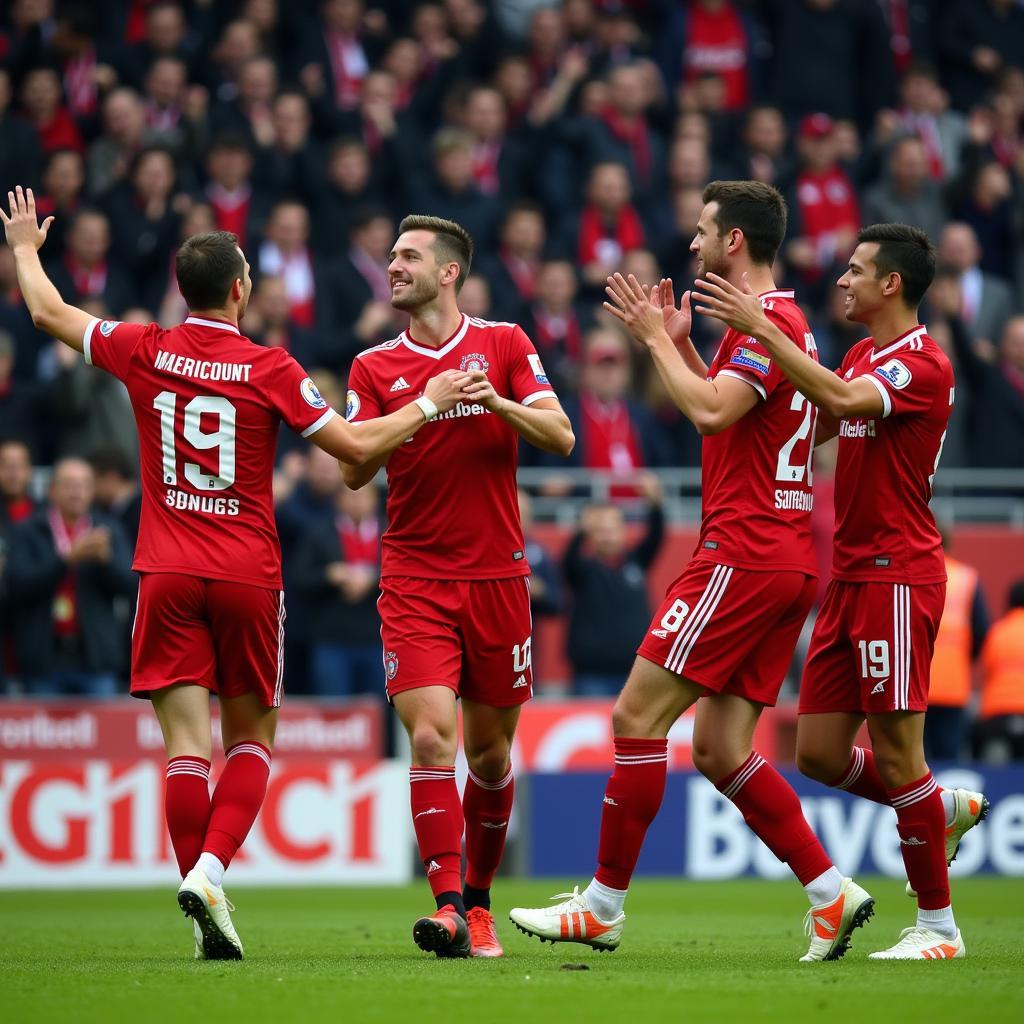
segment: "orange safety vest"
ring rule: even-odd
[[[1024,608],[1017,608],[1012,610],[992,627],[988,634],[982,650],[981,658],[984,675],[980,715],[983,720],[999,715],[1024,714]]]
[[[946,555],[947,582],[944,608],[935,641],[930,677],[929,706],[963,707],[969,702],[971,687],[971,650],[972,644],[971,611],[978,580],[977,570]]]

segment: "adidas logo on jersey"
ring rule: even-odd
[[[524,674],[520,675],[514,683],[512,688],[521,688],[527,686],[527,682]]]
[[[441,870],[440,864],[435,860],[431,860],[427,868],[427,873],[429,874]]]
[[[882,682],[877,683],[871,691],[871,695],[873,695],[884,692],[884,681],[880,681]]]
[[[662,639],[666,639],[668,634],[667,630],[663,629],[655,629],[651,630],[652,635],[653,635]]]
[[[403,376],[401,376],[395,380],[390,389],[391,394],[392,393],[411,388],[410,386]]]

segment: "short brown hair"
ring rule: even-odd
[[[460,272],[456,284],[456,293],[460,292],[470,271],[474,249],[473,240],[465,228],[453,221],[427,215],[408,215],[399,224],[399,233],[421,230],[433,233],[436,237],[432,247],[440,262],[454,261],[459,264]]]
[[[189,310],[219,309],[226,304],[233,282],[244,277],[244,261],[238,247],[238,235],[224,231],[213,231],[195,235],[186,240],[178,249],[175,262],[176,278],[180,292]]]
[[[782,194],[774,187],[758,181],[718,181],[710,182],[704,190],[702,198],[705,205],[714,202],[719,203],[714,222],[723,234],[735,228],[742,231],[753,263],[763,265],[771,265],[785,236],[787,223],[787,206]]]

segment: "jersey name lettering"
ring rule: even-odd
[[[158,350],[154,363],[155,369],[181,376],[203,380],[238,382],[249,382],[252,368],[251,364],[230,363],[196,359]]]

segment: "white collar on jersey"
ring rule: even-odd
[[[916,348],[921,348],[922,345],[919,339],[926,333],[926,327],[920,325],[915,328],[885,348],[871,353],[870,360],[872,362],[884,357],[904,346],[911,343]]]
[[[459,345],[468,330],[469,318],[462,313],[462,324],[448,342],[438,348],[427,347],[415,343],[409,336],[408,331],[403,331],[400,337],[404,345],[413,352],[438,360]]]
[[[777,298],[792,299],[796,298],[794,290],[773,290],[761,294],[757,297],[761,300]]]
[[[223,322],[196,317],[189,315],[183,323],[220,329],[240,335],[240,332],[237,326]]]

